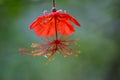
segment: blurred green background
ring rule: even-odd
[[[45,64],[47,60],[47,59],[42,56],[40,57],[32,57],[21,55],[20,56],[19,48],[24,47],[28,47],[33,43],[40,43],[40,38],[37,37],[34,33],[34,32],[29,30],[29,26],[35,18],[36,18],[41,15],[43,15],[43,11],[47,9],[48,13],[51,11],[52,4],[51,0],[0,0],[0,80],[120,80],[120,9],[119,11],[120,5],[120,1],[118,0],[56,0],[57,5],[56,3],[58,9],[62,9],[65,10],[73,16],[81,23],[81,27],[80,28],[76,27],[76,33],[71,37],[76,39],[80,39],[80,47],[75,47],[81,51],[81,53],[78,57],[72,56],[65,58],[62,55],[58,54],[55,55],[55,60],[51,62],[47,65]]]

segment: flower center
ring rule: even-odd
[[[60,40],[54,40],[55,45],[56,44],[60,44]]]

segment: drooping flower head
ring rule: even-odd
[[[39,56],[44,55],[48,57],[52,57],[56,52],[61,53],[66,56],[68,56],[72,54],[74,52],[72,48],[70,47],[74,45],[75,45],[76,41],[74,40],[69,40],[62,37],[60,37],[59,39],[58,34],[60,34],[60,36],[67,36],[71,35],[75,32],[75,28],[73,27],[72,23],[77,24],[75,25],[80,26],[80,23],[74,18],[70,15],[61,11],[62,10],[56,10],[55,4],[55,0],[51,0],[53,1],[53,5],[52,12],[48,14],[44,13],[44,15],[39,17],[30,25],[30,29],[32,30],[33,29],[36,34],[41,37],[46,37],[44,38],[49,39],[54,36],[56,38],[51,40],[50,40],[47,42],[45,42],[41,44],[32,44],[32,46],[31,47],[35,49],[21,48],[20,47],[21,54],[25,54],[31,56]],[[33,53],[31,54],[28,53]]]

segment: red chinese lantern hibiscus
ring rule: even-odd
[[[55,0],[51,0],[53,1],[53,7],[52,12],[48,14],[43,14],[45,15],[38,17],[30,26],[31,31],[33,29],[38,36],[41,36],[46,38],[47,40],[48,38],[48,42],[45,42],[41,44],[32,44],[32,48],[33,48],[35,49],[20,48],[21,54],[23,54],[31,56],[39,56],[44,55],[50,58],[51,57],[56,53],[56,52],[61,53],[66,56],[68,56],[72,54],[73,53],[73,49],[70,47],[76,44],[76,41],[74,40],[68,40],[63,37],[64,36],[72,35],[75,31],[75,29],[72,24],[73,23],[78,26],[80,26],[80,23],[74,18],[70,15],[61,11],[62,10],[56,10],[55,4]],[[55,39],[50,40],[52,36],[56,36],[54,37]],[[61,36],[62,37],[58,37],[58,32]],[[32,53],[33,54],[28,54],[28,53]],[[81,51],[77,52],[80,53],[80,52]]]

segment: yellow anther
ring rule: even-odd
[[[33,51],[30,52],[35,53],[34,49]]]
[[[81,53],[79,49],[77,52],[77,54],[80,54]]]
[[[33,43],[32,43],[31,47],[33,47],[33,48],[37,46],[37,44]]]
[[[64,55],[64,58],[68,57],[66,56],[68,55]]]
[[[46,56],[50,56],[51,54],[52,53],[47,53]]]

